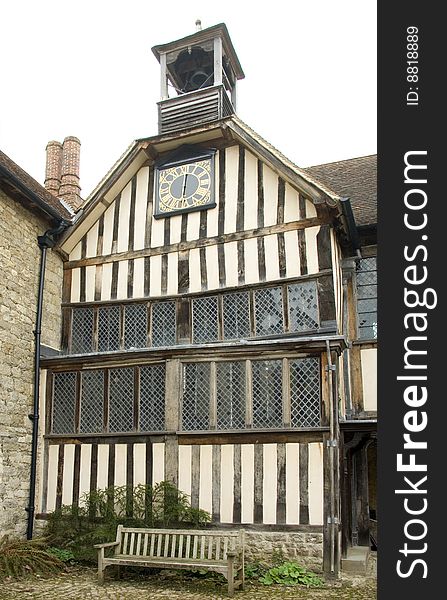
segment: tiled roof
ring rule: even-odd
[[[350,198],[357,226],[377,224],[377,154],[362,157],[309,167],[305,170],[339,195]]]
[[[0,150],[0,187],[5,180],[11,186],[19,191],[33,206],[49,216],[56,219],[72,220],[74,214],[60,200],[48,191],[25,171]]]

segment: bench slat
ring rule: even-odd
[[[154,533],[152,533],[151,536],[150,553],[149,551],[150,556],[154,556],[155,541],[155,537],[156,537]]]
[[[128,552],[128,532],[126,531],[124,535],[124,539],[122,548],[122,552],[123,554],[127,554]]]
[[[135,536],[135,533],[131,533],[130,542],[129,554],[132,555],[134,554]]]
[[[193,551],[192,558],[195,559],[197,558],[198,537],[199,536],[193,536]]]
[[[148,541],[149,537],[147,533],[145,534],[144,535],[143,552],[143,556],[146,556],[147,554]]]
[[[208,553],[207,557],[210,561],[212,559],[213,555],[213,540],[214,540],[213,536],[211,536],[208,541]]]
[[[171,555],[170,553],[171,558],[174,558],[176,555],[176,537],[178,537],[174,534],[171,539]]]
[[[137,535],[137,542],[135,555],[140,555],[141,551],[141,541],[142,535],[143,534],[139,533]]]
[[[228,545],[228,538],[225,538],[224,541],[223,555],[223,559],[225,560],[227,559]]]
[[[205,536],[201,536],[200,553],[200,558],[203,559],[204,559],[205,553]]]
[[[215,554],[216,560],[217,560],[221,559],[220,558],[221,540],[221,538],[219,535],[216,540],[216,556]]]
[[[192,536],[188,535],[186,537],[186,547],[185,558],[190,558],[190,549],[191,537]]]
[[[162,534],[158,534],[157,547],[156,556],[159,557],[161,556],[162,540]]]
[[[169,546],[170,536],[171,535],[167,534],[165,536],[164,553],[164,557],[167,557],[168,555]]]
[[[178,553],[178,557],[181,558],[183,558],[183,543],[184,537],[182,533],[179,537]]]

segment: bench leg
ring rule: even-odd
[[[233,557],[228,557],[228,569],[227,573],[228,587],[228,596],[231,597],[234,595],[234,561]]]
[[[103,585],[104,581],[104,569],[105,569],[103,561],[104,557],[104,550],[105,549],[101,548],[98,553],[98,583]]]

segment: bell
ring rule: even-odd
[[[190,49],[182,51],[177,58],[173,65],[173,70],[176,74],[180,84],[179,86],[182,93],[198,90],[202,87],[213,85],[213,63],[212,52],[207,52],[199,47],[194,47]]]
[[[209,75],[204,71],[199,69],[192,74],[189,79],[189,83],[188,87],[192,90],[196,90],[201,88],[209,78]]]

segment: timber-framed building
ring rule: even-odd
[[[325,573],[337,576],[342,558],[352,546],[370,546],[371,518],[375,519],[375,431],[376,421],[375,362],[376,352],[375,165],[373,156],[301,170],[236,117],[236,84],[244,75],[225,25],[218,25],[153,49],[162,69],[158,136],[136,140],[88,198],[58,245],[64,258],[61,351],[41,359],[40,467],[36,510],[40,518],[64,504],[80,503],[85,492],[110,486],[171,480],[190,496],[192,505],[207,510],[218,527],[244,527],[262,553],[278,547],[313,564],[322,558]],[[168,84],[178,91],[170,98]]]

